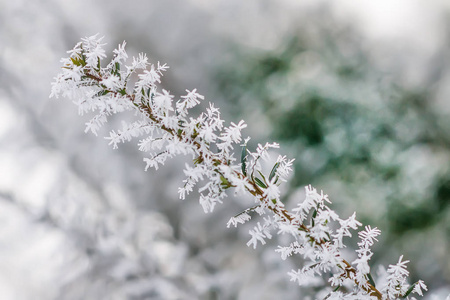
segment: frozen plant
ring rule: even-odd
[[[246,245],[256,248],[259,243],[263,245],[275,234],[290,236],[292,241],[289,245],[279,246],[277,250],[283,260],[292,255],[301,255],[305,261],[303,267],[288,273],[290,279],[300,285],[319,284],[325,287],[318,293],[325,299],[396,299],[400,298],[415,299],[409,295],[413,293],[422,296],[422,291],[427,289],[422,280],[410,285],[407,280],[406,262],[401,256],[397,264],[391,265],[377,277],[377,284],[372,276],[369,262],[373,254],[371,248],[380,233],[379,229],[368,226],[358,233],[360,240],[355,261],[348,261],[343,257],[344,237],[352,237],[352,231],[361,226],[354,212],[349,218],[342,218],[328,206],[330,202],[327,195],[310,186],[306,186],[306,198],[291,211],[286,209],[280,198],[280,186],[287,178],[292,169],[293,161],[283,156],[278,157],[270,172],[265,175],[260,162],[268,159],[270,149],[280,147],[275,143],[259,144],[254,152],[247,148],[249,138],[242,140],[241,131],[248,126],[242,121],[225,126],[218,108],[209,102],[204,111],[195,117],[190,111],[205,98],[195,90],[186,90],[186,94],[176,99],[169,91],[157,88],[163,74],[169,67],[165,64],[151,64],[144,53],[133,57],[130,64],[125,64],[128,59],[124,41],[114,52],[114,58],[105,66],[103,61],[106,57],[101,38],[96,35],[81,40],[69,53],[69,57],[62,59],[62,71],[52,84],[51,97],[63,96],[72,100],[78,107],[80,114],[95,112],[94,116],[86,125],[86,130],[97,135],[99,128],[107,122],[109,116],[125,111],[134,111],[137,119],[131,123],[124,123],[122,128],[111,132],[107,139],[114,149],[120,144],[139,137],[138,148],[147,154],[145,160],[146,168],[158,169],[168,159],[180,154],[193,156],[193,165],[186,164],[184,171],[186,177],[178,192],[182,200],[196,187],[200,195],[199,202],[206,213],[211,212],[227,195],[226,190],[234,188],[237,193],[249,193],[255,199],[256,205],[231,218],[228,223],[228,227],[248,222],[255,215],[262,218],[250,232],[250,239]],[[236,158],[233,151],[242,146],[240,157]]]

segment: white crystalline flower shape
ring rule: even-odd
[[[231,218],[226,227],[243,224],[251,220],[253,214],[266,216],[250,232],[251,238],[246,245],[255,247],[260,243],[264,245],[272,236],[272,230],[276,230],[276,234],[289,236],[293,242],[286,246],[277,246],[283,260],[293,255],[301,255],[306,262],[301,269],[289,271],[290,279],[302,285],[323,285],[325,276],[331,275],[329,282],[333,289],[325,287],[320,293],[329,293],[324,299],[396,299],[400,297],[408,297],[411,292],[421,295],[426,286],[421,280],[411,286],[407,284],[407,271],[402,256],[396,265],[391,265],[379,281],[388,283],[381,291],[377,289],[371,276],[368,262],[372,255],[370,248],[380,233],[378,229],[368,226],[358,234],[361,240],[357,252],[358,258],[351,264],[343,258],[341,249],[345,247],[344,238],[352,236],[351,230],[355,230],[362,224],[357,221],[355,214],[344,220],[327,206],[331,203],[327,195],[309,186],[305,187],[307,197],[289,212],[281,200],[280,183],[287,181],[294,161],[280,155],[267,175],[262,167],[261,160],[270,161],[269,150],[280,146],[276,143],[259,144],[254,152],[247,149],[248,137],[242,143],[242,130],[248,126],[243,120],[225,127],[219,110],[210,103],[205,110],[195,117],[190,110],[199,105],[204,98],[196,89],[186,90],[187,94],[177,98],[168,91],[159,87],[164,73],[169,67],[165,64],[151,64],[146,54],[140,53],[137,57],[133,57],[130,65],[125,64],[128,58],[125,41],[113,51],[114,55],[110,62],[104,67],[105,52],[103,38],[96,35],[81,40],[69,53],[69,57],[62,59],[62,72],[56,76],[52,86],[51,97],[67,97],[77,105],[80,114],[96,112],[91,120],[86,123],[86,130],[96,134],[112,115],[127,111],[135,112],[137,120],[130,123],[123,122],[121,129],[112,130],[108,136],[109,144],[116,148],[122,143],[136,139],[139,150],[147,154],[145,170],[152,168],[157,169],[169,159],[180,154],[192,156],[193,164],[185,164],[183,186],[179,188],[179,197],[184,200],[198,185],[199,201],[205,212],[212,212],[218,203],[222,203],[229,189],[234,188],[237,193],[249,193],[254,199],[256,205]],[[242,146],[240,158],[236,158],[233,153]],[[338,291],[341,286],[347,289]]]

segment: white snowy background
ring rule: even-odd
[[[141,154],[132,143],[113,150],[103,138],[83,133],[87,118],[77,116],[76,107],[68,101],[49,99],[50,83],[59,71],[59,60],[81,37],[101,33],[111,50],[126,39],[130,54],[147,52],[151,60],[165,62],[172,66],[162,84],[176,95],[195,88],[222,109],[228,118],[226,97],[215,97],[215,90],[211,87],[212,73],[229,55],[227,45],[231,43],[257,49],[275,49],[297,23],[326,10],[337,21],[351,22],[363,38],[361,42],[370,52],[373,63],[388,73],[401,73],[406,85],[424,85],[430,75],[434,54],[448,45],[450,2],[409,0],[314,1],[262,0],[238,1],[232,0],[142,1],[0,0],[0,300],[45,299],[302,299],[302,291],[285,276],[293,262],[282,262],[272,248],[255,250],[246,247],[247,230],[226,229],[226,221],[243,207],[238,205],[239,199],[232,199],[212,214],[205,215],[194,196],[182,202],[176,192],[182,178],[179,159],[157,172],[145,172]],[[426,274],[437,268],[447,268],[437,288],[429,293],[426,299],[443,299],[450,291],[450,263],[436,260],[423,268]],[[444,95],[437,104],[441,110],[450,112],[448,87],[439,91]],[[113,130],[120,125],[120,119],[113,119],[106,127]],[[265,136],[249,123],[249,131]],[[246,119],[242,114],[226,121]],[[423,245],[423,251],[434,245]],[[445,246],[440,252],[449,253]]]

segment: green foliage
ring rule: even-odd
[[[310,40],[300,32],[274,51],[245,53],[238,50],[233,63],[229,63],[217,75],[218,89],[232,101],[235,112],[260,109],[258,113],[271,123],[271,135],[274,140],[279,140],[290,146],[296,158],[295,175],[291,184],[295,188],[311,183],[316,185],[330,181],[339,181],[362,208],[370,205],[364,201],[380,201],[380,208],[386,205],[390,234],[399,235],[411,229],[417,230],[436,225],[449,210],[450,196],[450,180],[444,175],[450,160],[450,132],[445,127],[447,117],[434,111],[430,100],[433,91],[423,90],[411,91],[393,81],[388,84],[380,84],[384,78],[370,63],[366,54],[353,40],[325,31],[323,41]],[[435,163],[433,153],[439,153],[447,163],[441,164],[425,178],[423,184],[414,183],[412,179],[423,174],[410,174],[412,168],[426,169],[428,164]],[[376,200],[360,199],[369,185],[377,188]],[[363,218],[370,221],[374,212],[362,210]],[[351,55],[344,54],[343,49],[350,50]]]

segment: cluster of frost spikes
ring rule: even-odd
[[[127,65],[128,56],[125,50],[125,42],[114,51],[114,56],[109,63],[103,63],[106,57],[101,38],[96,35],[83,39],[69,53],[70,57],[62,59],[62,71],[52,84],[51,97],[63,96],[72,100],[78,107],[80,114],[91,112],[95,113],[91,120],[86,123],[86,131],[92,131],[95,135],[111,115],[125,111],[136,112],[136,120],[131,123],[123,123],[122,128],[111,131],[107,139],[115,149],[121,143],[138,138],[138,148],[146,154],[146,168],[158,168],[175,155],[192,155],[193,165],[186,164],[184,171],[186,177],[178,191],[182,200],[197,187],[200,197],[199,201],[205,212],[212,212],[216,204],[221,202],[227,194],[226,190],[232,188],[238,193],[250,193],[257,204],[232,218],[226,226],[246,223],[256,214],[262,218],[250,232],[251,237],[247,245],[254,247],[272,238],[272,233],[289,235],[293,241],[288,246],[279,246],[277,250],[283,260],[293,255],[301,255],[305,262],[303,268],[289,272],[290,279],[302,285],[325,285],[320,294],[323,299],[394,299],[408,297],[412,292],[421,295],[426,286],[421,281],[409,286],[405,264],[401,257],[397,265],[391,265],[377,281],[384,283],[377,287],[370,272],[369,260],[372,256],[371,247],[380,233],[378,229],[367,226],[364,231],[359,232],[360,242],[356,260],[348,263],[342,256],[342,250],[345,246],[343,238],[352,236],[351,231],[361,226],[354,214],[346,219],[342,219],[328,207],[329,202],[328,196],[310,186],[306,187],[306,199],[298,204],[291,212],[287,210],[281,200],[280,184],[286,180],[292,169],[292,161],[280,155],[269,172],[263,172],[261,161],[269,159],[269,150],[280,146],[275,143],[260,144],[253,153],[247,147],[248,138],[242,141],[241,132],[247,125],[242,121],[225,126],[218,109],[209,103],[204,111],[195,117],[190,111],[205,98],[194,89],[177,99],[166,90],[158,88],[163,74],[169,67],[164,64],[151,64],[145,54],[140,54]],[[240,157],[236,159],[234,152],[239,144],[242,148]]]

